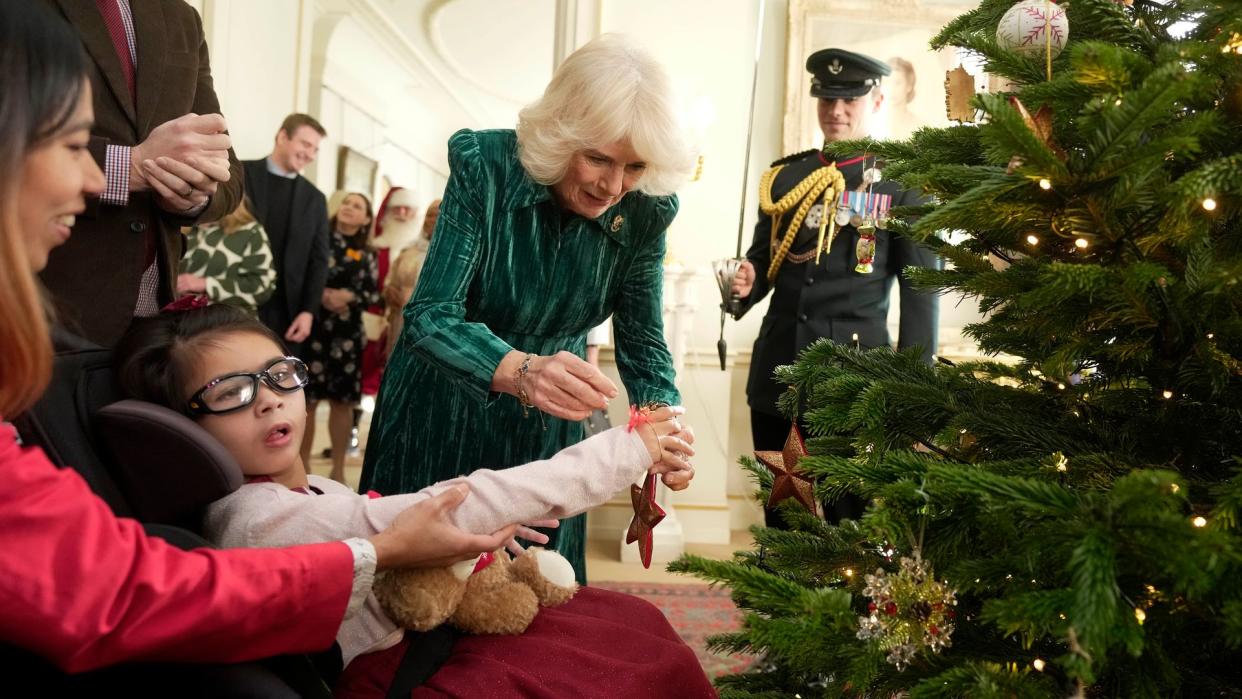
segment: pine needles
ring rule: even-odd
[[[994,42],[995,25],[1011,0],[989,0],[944,28],[932,45],[965,47],[979,54],[990,71],[1010,80],[1028,111],[1051,108],[1052,139],[1032,132],[1006,94],[977,97],[984,124],[920,130],[906,143],[841,142],[832,149],[842,156],[865,149],[890,161],[887,174],[936,198],[907,229],[952,263],[946,270],[916,270],[910,276],[919,287],[973,300],[987,316],[966,330],[983,351],[1012,359],[926,367],[916,354],[814,343],[777,376],[790,387],[778,405],[807,426],[810,454],[801,461],[823,499],[855,494],[870,503],[861,519],[832,526],[787,502],[781,510],[792,531],[755,529],[756,549],[723,563],[687,556],[670,567],[728,586],[747,615],[744,629],[715,639],[716,648],[766,654],[764,669],[718,681],[724,697],[811,696],[1009,697],[1120,696],[1242,696],[1242,428],[1242,0],[1136,1],[1131,8],[1109,0],[1075,0],[1068,8],[1074,38],[1045,78],[1043,62],[1001,51]],[[865,576],[917,554],[959,593],[953,645],[937,654],[925,650],[903,671],[888,662],[877,642],[858,639],[858,618],[868,614]],[[772,476],[748,463],[764,500]]]

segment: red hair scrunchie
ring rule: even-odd
[[[187,294],[166,305],[160,309],[160,313],[183,312],[203,308],[211,304],[210,300],[206,295],[192,294]]]

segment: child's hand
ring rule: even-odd
[[[662,474],[662,480],[671,490],[681,490],[687,487],[694,474],[694,470],[688,460],[695,453],[691,445],[694,440],[693,432],[689,426],[684,424],[680,418],[685,412],[684,407],[678,406],[661,407],[648,413],[646,423],[637,428],[654,464],[649,472]]]
[[[532,527],[549,528],[558,528],[560,523],[558,519],[544,519],[525,523],[518,526],[515,536],[507,541],[505,545],[506,549],[516,557],[522,555],[525,550],[517,541],[519,537],[540,546],[545,545],[550,541],[549,537]]]

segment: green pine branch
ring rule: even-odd
[[[789,387],[777,407],[806,426],[810,455],[800,461],[821,499],[858,495],[869,503],[859,519],[829,525],[789,499],[777,508],[789,531],[755,528],[756,549],[713,564],[689,556],[672,567],[727,586],[746,615],[743,629],[712,640],[716,649],[765,655],[765,667],[717,681],[723,696],[1099,697],[1242,696],[1242,553],[1242,131],[1242,0],[1137,0],[1130,8],[1109,0],[1075,0],[1067,9],[1074,33],[1048,75],[1043,57],[1013,54],[996,45],[995,26],[1013,0],[986,0],[942,29],[932,45],[974,51],[989,71],[1010,81],[1012,92],[977,97],[982,123],[919,130],[906,142],[853,141],[825,148],[840,158],[863,151],[887,161],[884,176],[926,193],[925,202],[901,210],[889,233],[921,241],[946,261],[946,268],[906,270],[915,287],[977,306],[985,316],[963,332],[997,360],[926,366],[914,352],[862,351],[823,340],[808,347],[776,376]],[[953,645],[936,654],[922,649],[903,671],[888,663],[882,642],[857,638],[859,618],[867,615],[867,575],[894,575],[901,557],[917,553],[958,593]],[[1033,114],[1051,114],[1051,139],[1034,134],[1010,100],[1013,95]],[[764,503],[774,482],[768,470],[743,459]]]

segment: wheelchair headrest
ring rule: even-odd
[[[197,523],[207,505],[239,488],[243,480],[241,468],[224,446],[188,417],[161,406],[138,400],[122,400],[101,408],[96,415],[97,426],[105,450],[109,451],[116,469],[115,476],[133,507],[135,517],[144,522],[183,525],[188,522]]]
[[[104,500],[117,516],[134,517],[133,510],[112,474],[112,465],[100,448],[95,416],[101,407],[122,398],[113,374],[111,351],[101,348],[65,349],[57,354],[51,381],[38,403],[25,413],[13,420],[26,444],[39,447],[58,467],[74,469],[87,481],[93,492]]]

